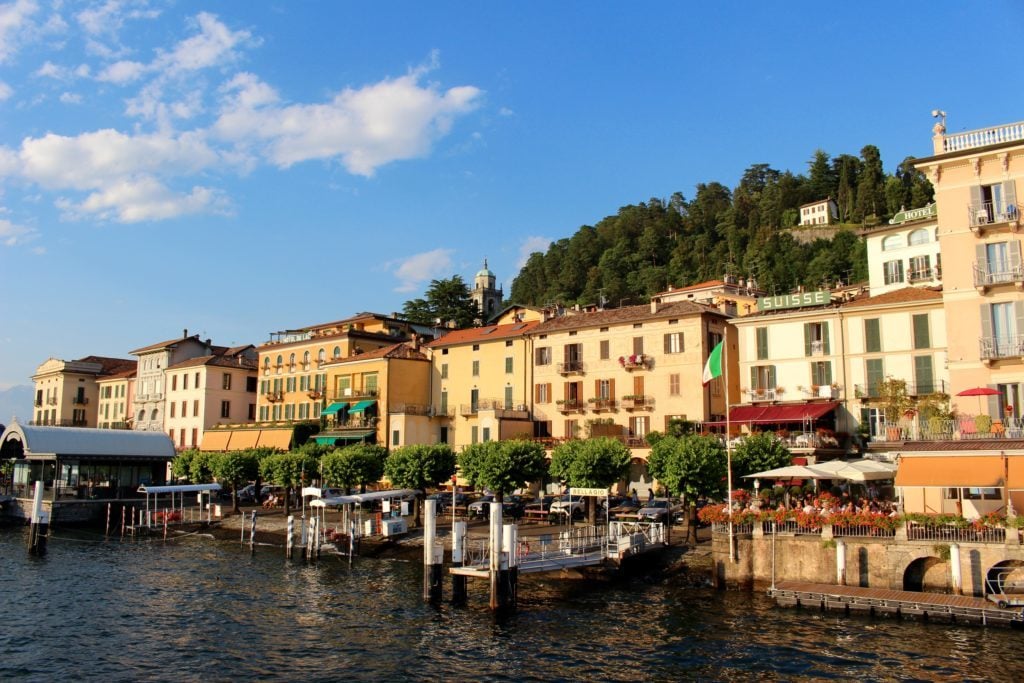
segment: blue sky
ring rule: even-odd
[[[0,388],[24,383],[46,357],[118,356],[189,329],[222,344],[262,343],[272,331],[338,319],[360,311],[399,312],[405,300],[421,295],[429,280],[460,274],[469,282],[485,256],[507,292],[524,256],[629,204],[679,191],[692,198],[697,182],[719,181],[733,187],[746,167],[758,162],[803,173],[814,150],[857,154],[864,144],[877,144],[890,171],[907,155],[930,155],[931,109],[946,109],[950,132],[1024,120],[1024,97],[1009,76],[1020,62],[1019,46],[1001,30],[1023,24],[1021,2],[708,3],[652,2],[395,3],[0,0]]]

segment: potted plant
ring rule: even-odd
[[[907,384],[905,380],[894,378],[889,376],[879,384],[879,404],[882,410],[886,423],[886,431],[887,439],[891,441],[899,440],[900,430],[898,423],[913,407],[913,401],[907,392]]]
[[[785,387],[781,386],[777,386],[775,389],[775,394],[778,396],[782,396],[785,392]]]

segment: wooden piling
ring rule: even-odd
[[[467,525],[465,521],[453,522],[452,557],[453,566],[460,567],[465,564],[465,544]],[[468,577],[452,573],[452,604],[465,604],[468,593],[467,589]]]
[[[424,588],[423,595],[425,601],[436,602],[440,600],[442,595],[442,580],[443,546],[437,542],[436,533],[436,500],[427,499],[424,503]]]
[[[46,543],[48,532],[49,514],[43,509],[43,493],[44,489],[42,481],[37,481],[35,487],[28,545],[29,554],[43,556],[46,552]]]
[[[286,555],[287,559],[292,559],[294,546],[294,515],[289,515],[287,519]]]

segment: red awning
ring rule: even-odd
[[[791,405],[746,405],[733,408],[730,412],[730,422],[734,424],[780,424],[799,423],[816,420],[828,413],[833,411],[838,405],[837,401]],[[726,426],[724,420],[714,422],[703,422],[704,426]]]

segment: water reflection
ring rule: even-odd
[[[1019,648],[1019,634],[1010,630],[921,624],[778,609],[760,594],[718,593],[706,588],[680,588],[635,579],[613,584],[527,579],[520,584],[520,610],[497,618],[487,610],[486,582],[471,582],[468,608],[423,604],[421,564],[393,561],[326,558],[315,566],[286,561],[277,549],[259,548],[254,555],[237,544],[193,537],[168,543],[104,541],[92,536],[54,538],[45,561],[29,559],[22,530],[0,530],[0,594],[6,623],[0,634],[0,677],[50,681],[58,677],[169,680],[245,678],[379,679],[385,676],[413,679],[504,680],[648,680],[703,679],[726,680],[817,678],[936,680],[1024,678],[1024,666],[1010,655]]]

